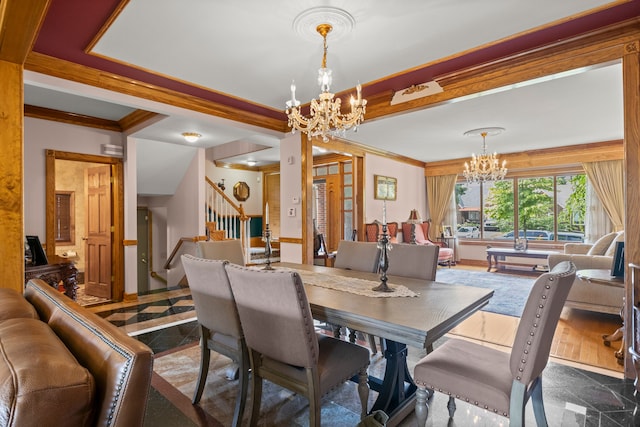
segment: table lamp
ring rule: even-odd
[[[417,244],[415,236],[415,230],[416,224],[420,224],[422,221],[418,212],[415,208],[410,211],[410,216],[406,222],[410,224],[411,224],[411,233],[410,244]]]

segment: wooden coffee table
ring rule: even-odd
[[[550,254],[559,253],[555,251],[539,250],[516,250],[512,248],[487,248],[488,273],[494,266],[497,272],[499,266],[498,261],[504,261],[506,257],[514,257],[538,259],[547,259]],[[534,268],[538,266],[537,265],[532,267]]]

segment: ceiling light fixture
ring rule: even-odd
[[[185,140],[190,143],[194,143],[197,142],[202,135],[198,133],[192,132],[186,132],[182,133],[182,135]]]
[[[297,129],[311,137],[320,136],[325,143],[335,136],[342,136],[346,131],[353,127],[355,132],[364,119],[367,101],[361,97],[361,84],[356,85],[357,97],[351,97],[351,111],[347,114],[341,114],[341,99],[334,99],[334,94],[330,92],[330,85],[332,81],[332,71],[326,67],[327,45],[327,35],[333,28],[331,24],[324,23],[316,26],[316,31],[323,37],[324,51],[321,67],[318,73],[318,82],[322,91],[318,100],[312,99],[310,105],[310,117],[302,115],[299,107],[301,102],[295,99],[295,81],[291,86],[291,100],[286,102],[286,113],[288,117],[288,126],[292,128],[292,134]]]
[[[500,163],[496,153],[491,154],[487,154],[486,136],[489,135],[493,136],[501,133],[506,129],[498,127],[489,127],[471,130],[464,133],[465,136],[474,136],[481,135],[483,139],[482,153],[477,156],[473,153],[470,163],[465,162],[463,174],[468,183],[475,182],[480,182],[501,180],[507,175],[506,160],[504,160]]]
[[[248,166],[254,166],[258,163],[256,161],[252,160],[248,160],[247,163]]]

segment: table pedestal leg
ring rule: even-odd
[[[404,410],[407,404],[412,403],[417,387],[413,381],[407,365],[407,350],[406,345],[389,340],[385,340],[385,349],[384,356],[386,360],[386,366],[384,378],[380,384],[380,379],[370,378],[370,384],[371,388],[380,393],[371,411],[382,410],[392,418]]]

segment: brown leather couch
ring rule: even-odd
[[[77,304],[41,280],[35,279],[27,283],[24,296],[13,290],[4,288],[0,289],[0,425],[7,426],[65,425],[72,426],[142,426],[149,392],[153,361],[152,351],[144,344],[130,337],[109,322]]]

